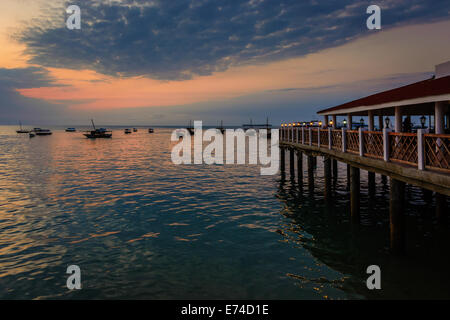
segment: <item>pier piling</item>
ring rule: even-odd
[[[351,218],[352,222],[358,223],[360,219],[360,169],[356,167],[351,166],[350,169],[350,196],[351,214]]]
[[[285,170],[285,149],[282,147],[280,147],[280,169],[282,174],[284,174]]]
[[[314,190],[314,156],[308,155],[308,187],[311,194]]]
[[[297,151],[297,174],[298,184],[301,189],[303,186],[303,154],[301,151]]]
[[[405,183],[395,179],[390,178],[390,198],[389,202],[390,206],[390,247],[392,252],[396,254],[402,254],[405,250],[405,220],[404,211],[405,189]]]
[[[332,165],[333,173],[332,171],[333,179],[337,179],[338,175],[338,163],[336,159],[333,159],[332,161]]]
[[[293,148],[290,148],[290,174],[292,179],[294,179],[295,175],[295,165],[294,158],[295,152]]]
[[[351,181],[350,176],[350,166],[351,165],[347,164],[347,190],[351,189],[350,188],[350,179]]]
[[[331,159],[328,157],[324,157],[324,169],[325,181],[324,196],[326,200],[329,200],[331,197]]]

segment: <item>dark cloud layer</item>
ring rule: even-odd
[[[16,89],[21,88],[31,88],[57,86],[53,81],[54,80],[45,69],[38,67],[30,67],[26,68],[14,68],[12,69],[0,68],[0,118],[3,123],[17,123],[19,120],[32,122],[33,120],[45,118],[55,121],[64,109],[63,106],[51,104],[39,99],[28,98],[21,95]]]
[[[82,12],[82,30],[69,30],[65,28],[62,6],[55,10],[47,10],[45,15],[33,25],[25,29],[17,38],[28,47],[27,51],[32,57],[30,62],[47,67],[88,68],[104,74],[119,76],[143,76],[160,79],[187,79],[195,75],[206,75],[237,65],[262,63],[302,55],[344,43],[359,36],[369,34],[365,22],[368,16],[365,12],[371,1],[313,0],[249,0],[245,1],[231,0],[150,0],[146,1],[128,0],[120,1],[85,0],[70,2],[80,5]],[[446,0],[425,1],[421,0],[382,0],[376,2],[382,8],[382,28],[407,23],[446,19],[450,10],[450,2]]]

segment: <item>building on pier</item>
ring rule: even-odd
[[[324,156],[325,192],[326,199],[331,196],[331,175],[337,173],[337,160],[346,163],[350,194],[350,208],[352,221],[359,221],[360,173],[360,169],[368,170],[369,186],[375,183],[375,173],[390,177],[390,212],[391,248],[396,252],[404,251],[404,184],[408,183],[436,192],[436,214],[439,221],[446,221],[447,211],[446,197],[450,195],[450,61],[437,66],[433,78],[376,94],[319,111],[318,114],[324,117],[321,127],[299,126],[298,122],[288,125],[282,124],[280,132],[281,170],[284,175],[285,150],[290,149],[291,174],[294,174],[294,153],[297,153],[297,165],[299,170],[304,152],[308,158],[308,183],[314,185],[313,171],[312,167],[316,156]],[[421,126],[417,129],[412,125],[411,117],[420,117]],[[345,117],[344,127],[338,128],[338,117]],[[354,116],[359,120],[358,130],[354,130]],[[368,117],[367,127],[362,117]],[[375,124],[375,117],[378,117],[378,125]]]

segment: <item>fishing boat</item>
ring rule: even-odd
[[[76,129],[74,128],[66,128],[65,131],[68,132],[76,132]]]
[[[195,131],[194,127],[192,125],[192,121],[189,121],[189,126],[186,128],[191,135],[194,135]]]
[[[23,123],[19,122],[20,126],[20,129],[15,131],[18,133],[29,133],[30,131],[31,130],[26,130],[22,128],[22,124]]]
[[[137,128],[133,128],[133,132],[137,132],[139,130]]]
[[[124,128],[124,133],[127,134],[131,134],[132,133],[131,129],[127,128],[125,130]]]
[[[153,128],[149,128],[148,131],[149,133],[153,133],[154,131],[154,129]]]
[[[35,128],[31,131],[35,133],[35,135],[41,136],[52,135],[52,134],[51,130],[47,129]]]
[[[84,132],[84,136],[91,139],[102,138],[111,138],[112,136],[112,131],[109,131],[104,128],[102,128],[96,129],[95,125],[92,119],[91,120],[93,127],[94,130],[88,131],[87,130],[85,134]]]

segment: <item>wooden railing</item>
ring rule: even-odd
[[[342,130],[332,130],[331,136],[332,138],[332,149],[338,150],[342,150],[342,143],[343,145],[342,138]]]
[[[350,130],[348,130],[347,132],[346,130],[347,149],[348,152],[359,154],[359,135],[358,131]]]
[[[367,157],[399,163],[410,166],[414,166],[421,170],[427,169],[450,173],[450,135],[429,134],[420,129],[417,133],[395,133],[388,130],[380,131],[353,130],[339,129],[341,130],[310,128],[294,128],[284,127],[281,129],[280,142],[291,142],[300,144],[316,146],[321,148],[356,154],[363,157]]]
[[[319,133],[320,135],[320,145],[321,147],[325,146],[328,147],[329,143],[329,131],[326,129],[320,129]]]
[[[425,164],[427,168],[435,169],[440,170],[447,171],[450,167],[450,135],[424,134],[425,146]]]
[[[417,134],[411,133],[399,133],[389,132],[389,158],[391,161],[403,163],[408,164],[417,165],[418,160],[417,139]]]
[[[382,132],[378,131],[365,131],[363,132],[364,142],[364,156],[369,157],[381,159],[383,159],[384,152],[383,149],[383,136]]]

